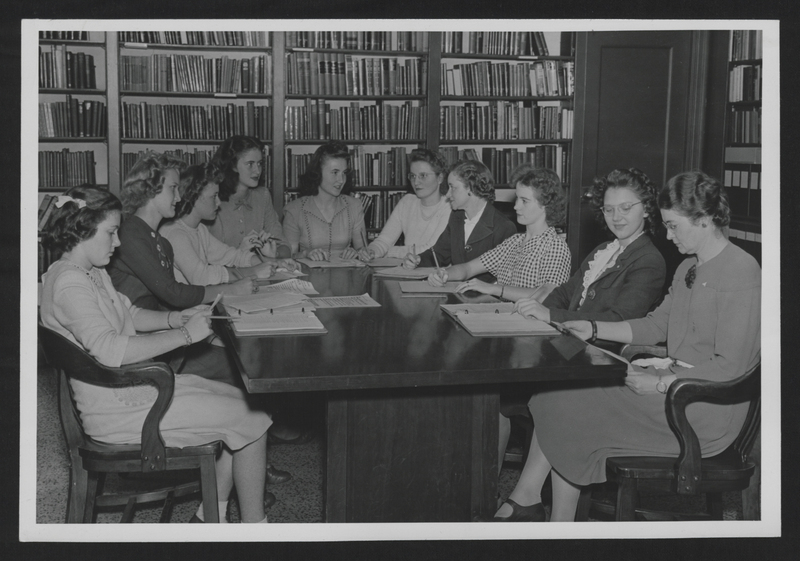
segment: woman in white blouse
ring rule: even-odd
[[[447,225],[451,209],[445,198],[448,188],[445,180],[448,168],[447,162],[439,152],[426,149],[414,149],[410,156],[410,171],[408,178],[414,193],[405,195],[395,207],[379,236],[364,249],[359,252],[359,257],[366,261],[385,256],[403,258],[409,253],[420,253],[433,246]],[[395,245],[402,234],[404,238],[403,245]]]

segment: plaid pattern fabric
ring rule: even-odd
[[[513,235],[498,246],[481,255],[480,260],[483,266],[497,278],[499,284],[531,288],[537,287],[545,283],[564,284],[569,278],[571,256],[567,245],[551,226],[543,233],[525,242],[526,234]]]

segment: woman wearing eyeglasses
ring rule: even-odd
[[[451,209],[445,197],[448,187],[445,181],[448,167],[447,162],[440,153],[426,149],[414,149],[410,156],[410,172],[407,177],[415,193],[405,195],[396,205],[379,236],[364,249],[359,252],[359,257],[365,261],[384,256],[402,258],[411,253],[421,253],[434,245],[447,225]],[[404,245],[394,245],[402,234],[404,238]]]
[[[600,245],[584,260],[579,270],[565,283],[558,286],[546,285],[529,297],[518,301],[515,307],[521,315],[547,321],[561,322],[566,320],[617,321],[643,317],[662,295],[666,271],[664,259],[649,237],[656,227],[659,216],[656,202],[657,192],[655,184],[639,169],[614,169],[607,176],[596,179],[588,194],[597,216],[614,236],[614,240]],[[515,488],[495,515],[495,521],[542,521],[546,515],[541,503],[541,475],[549,473],[550,467],[542,458],[531,452]],[[563,513],[554,510],[552,519],[559,520]],[[535,451],[537,438],[534,433],[530,450]]]
[[[311,159],[306,172],[299,178],[299,189],[301,197],[287,204],[284,210],[283,234],[295,258],[306,258],[317,261],[329,260],[332,254],[338,255],[345,259],[355,258],[364,246],[366,231],[362,207],[358,199],[344,193],[350,189],[349,170],[350,155],[347,145],[339,141],[330,141],[318,148]]]

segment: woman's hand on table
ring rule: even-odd
[[[444,286],[447,281],[449,277],[447,272],[445,269],[439,268],[429,275],[427,279],[429,284],[436,287],[440,287]]]
[[[277,269],[284,269],[289,272],[294,272],[300,270],[300,264],[293,259],[289,258],[284,258],[282,259],[278,259],[275,264]]]
[[[368,262],[373,260],[375,256],[372,250],[365,248],[363,248],[358,251],[358,257],[361,261]]]
[[[539,302],[533,294],[531,297],[525,298],[517,301],[514,307],[514,311],[526,318],[530,319],[532,318],[547,322],[550,322],[550,310]]]
[[[270,261],[261,264],[255,267],[256,277],[262,279],[266,279],[272,276],[276,267],[274,262]]]
[[[585,320],[573,320],[564,322],[563,326],[571,331],[576,336],[585,341],[592,337],[592,327],[590,322]]]
[[[342,249],[341,258],[344,259],[353,259],[357,258],[359,254],[358,253],[354,248],[350,247],[346,247],[343,251]]]
[[[212,314],[212,310],[208,309],[203,311],[198,311],[189,317],[184,326],[188,332],[193,342],[200,342],[213,333],[210,327],[210,320],[208,319]]]
[[[404,258],[402,266],[407,269],[414,269],[418,266],[421,261],[421,259],[419,255],[412,253],[408,253]]]
[[[251,277],[247,277],[228,285],[228,289],[225,293],[236,295],[245,295],[257,293],[259,286],[257,283],[257,277],[253,276]]]
[[[637,367],[629,364],[627,371],[627,375],[625,379],[625,385],[634,392],[639,395],[643,395],[659,393],[657,389],[657,385],[661,378],[656,372],[655,368],[651,367]]]
[[[306,255],[307,258],[313,261],[328,261],[330,258],[330,253],[325,250],[317,248],[309,251]]]
[[[469,291],[475,291],[486,294],[495,295],[499,295],[499,288],[495,285],[476,279],[471,279],[462,283],[456,287],[456,292],[461,293]]]

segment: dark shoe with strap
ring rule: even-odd
[[[542,503],[538,503],[528,506],[521,506],[513,500],[509,498],[505,501],[512,509],[512,514],[506,517],[499,517],[495,515],[492,520],[495,522],[542,522],[546,521],[546,512]]]
[[[314,438],[315,434],[313,429],[310,430],[302,431],[295,438],[285,439],[275,435],[270,432],[267,433],[268,440],[268,444],[276,445],[281,444],[293,444],[297,445],[309,443]]]
[[[266,484],[278,484],[283,483],[292,479],[292,475],[290,472],[276,468],[272,464],[268,464],[266,470]]]
[[[266,491],[264,497],[264,510],[266,511],[267,510],[276,503],[276,497],[273,493]]]

